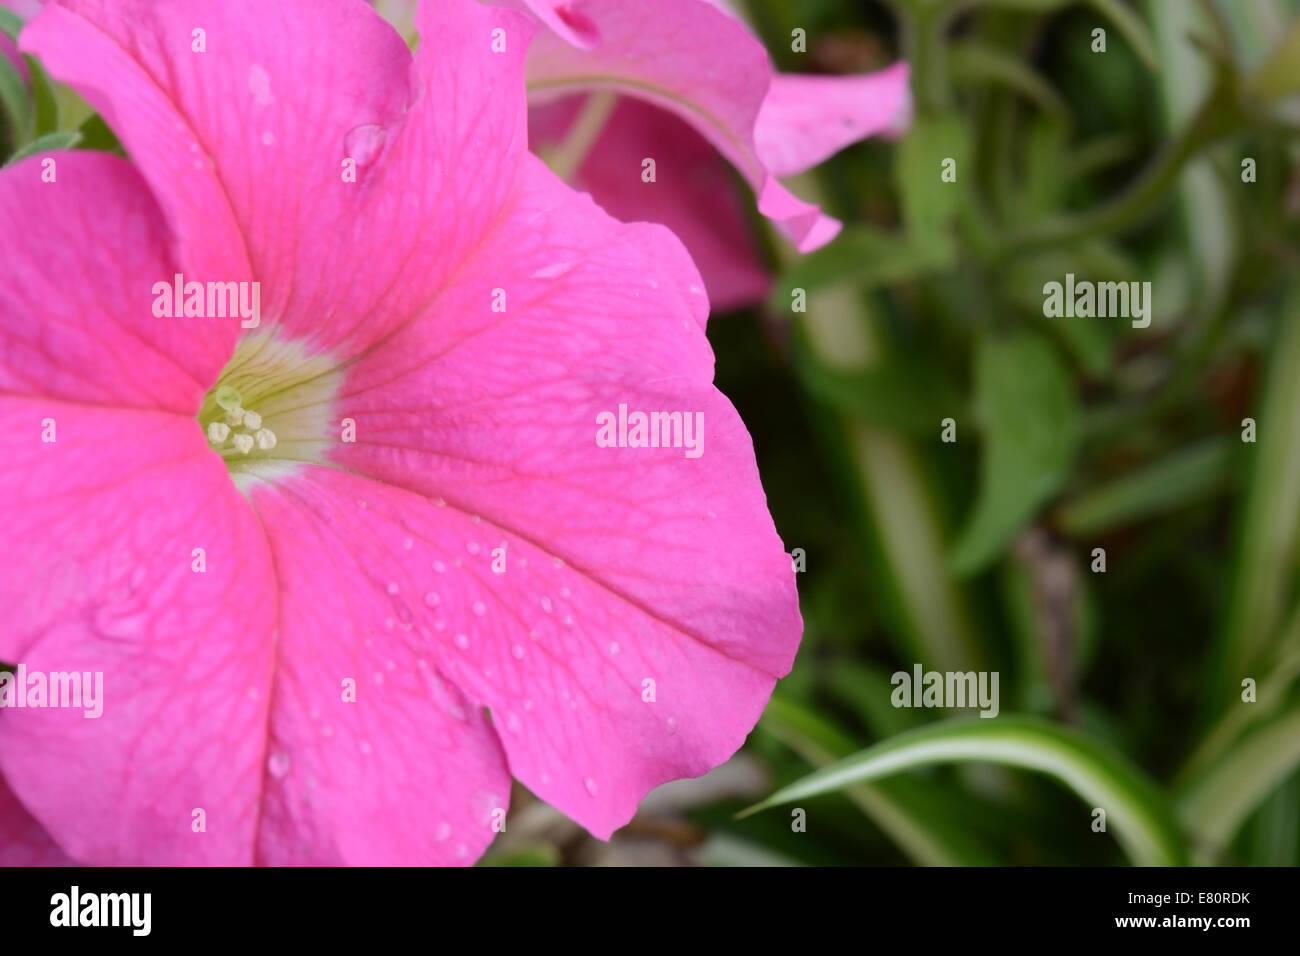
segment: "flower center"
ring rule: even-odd
[[[326,354],[309,355],[300,342],[278,338],[269,330],[244,337],[203,402],[197,419],[210,445],[224,460],[233,475],[263,471],[277,463],[325,462],[327,449],[336,436],[331,433],[333,404],[342,378],[337,362]]]

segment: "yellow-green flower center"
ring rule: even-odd
[[[217,381],[205,397],[198,418],[210,447],[222,457],[233,475],[266,473],[275,464],[299,462],[324,462],[329,445],[337,438],[332,409],[342,377],[337,361],[326,355],[309,355],[300,342],[277,338],[273,332],[260,332],[243,338]]]

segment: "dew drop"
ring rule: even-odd
[[[403,548],[408,551],[412,550],[414,545],[413,537],[406,537],[403,541]]]
[[[552,600],[547,596],[543,596],[540,601],[542,609],[548,614],[552,612]]]
[[[462,649],[467,649],[469,645],[469,640],[466,634],[460,633],[455,635],[454,640],[456,646]]]
[[[440,599],[437,593],[430,591],[425,594],[423,600],[425,605],[429,607],[435,607],[440,603]]]
[[[367,741],[364,740],[360,742],[359,748],[362,753],[368,755],[372,753],[372,745]]]
[[[512,654],[516,660],[522,660],[525,655],[525,648],[521,645],[516,644],[512,648]]]
[[[452,828],[450,824],[445,822],[440,822],[435,832],[435,839],[439,842],[445,842],[452,835]]]
[[[609,653],[612,655],[618,655],[621,649],[619,644],[616,642],[611,642],[609,645]]]
[[[248,83],[250,92],[253,94],[255,103],[260,106],[266,106],[273,102],[275,98],[270,87],[270,77],[266,70],[259,64],[254,64],[249,67]]]
[[[675,734],[677,730],[677,719],[673,716],[668,717],[666,722],[667,732],[671,735]]]
[[[590,796],[596,796],[597,792],[597,783],[589,776],[585,776],[583,779],[583,783],[584,787]]]
[[[386,135],[385,128],[375,124],[362,124],[352,129],[346,134],[344,142],[345,155],[355,160],[357,165],[363,167],[370,165],[377,157],[383,145]]]
[[[277,752],[270,755],[268,762],[268,770],[272,776],[278,779],[283,779],[289,773],[290,767],[290,758],[288,754],[283,752]]]
[[[446,570],[446,565],[441,561],[435,561],[433,564],[433,569],[438,573],[444,573]]]
[[[475,555],[479,554],[481,549],[480,544],[476,541],[468,541],[466,544],[466,549],[471,555]]]
[[[484,616],[486,612],[486,608],[482,601],[476,601],[472,606],[473,613],[477,616]]]
[[[399,590],[400,590],[399,585],[395,582],[390,582],[387,586],[387,592],[390,596],[398,594]]]

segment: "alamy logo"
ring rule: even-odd
[[[51,898],[52,910],[49,923],[55,927],[131,927],[135,936],[148,936],[151,931],[151,893],[93,893],[81,894],[78,886],[73,885],[69,893],[56,893]]]
[[[903,671],[895,672],[890,679],[895,688],[891,695],[891,702],[894,707],[956,708],[957,709],[981,707],[980,717],[996,717],[999,712],[999,672],[925,672],[920,664],[915,664],[911,675]]]
[[[1106,282],[1096,283],[1085,280],[1076,283],[1074,273],[1067,273],[1064,284],[1052,280],[1043,286],[1044,301],[1043,314],[1047,317],[1120,317],[1132,319],[1131,327],[1144,328],[1150,326],[1152,301],[1151,282]]]
[[[596,442],[599,447],[658,448],[662,447],[683,448],[686,458],[699,458],[703,452],[704,412],[628,412],[626,404],[619,404],[617,415],[610,411],[602,411],[596,415],[597,430]]]
[[[0,708],[83,708],[85,718],[100,718],[103,708],[103,672],[28,672],[24,664],[18,664],[14,672],[0,672]]]
[[[162,318],[183,317],[215,318],[241,316],[241,327],[246,329],[255,328],[260,324],[260,282],[212,282],[184,281],[183,273],[176,273],[171,283],[160,281],[153,284],[153,316]]]

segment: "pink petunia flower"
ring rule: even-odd
[[[737,750],[795,655],[801,628],[792,570],[767,511],[747,430],[715,388],[701,279],[678,240],[662,226],[620,223],[562,183],[527,151],[524,61],[533,27],[521,13],[454,0],[422,5],[418,54],[360,0],[68,1],[46,7],[25,29],[20,43],[102,112],[134,162],[85,151],[34,156],[0,172],[0,541],[0,659],[31,674],[103,675],[98,718],[75,706],[0,709],[0,862],[199,864],[468,864],[487,848],[507,807],[512,775],[602,839],[629,820],[643,794],[663,781],[705,773]],[[639,447],[637,413],[662,412],[659,447]]]
[[[759,209],[804,253],[833,239],[841,224],[790,193],[779,178],[804,172],[848,145],[870,135],[899,133],[911,117],[907,65],[902,62],[874,73],[836,77],[774,73],[765,50],[728,5],[717,0],[660,0],[652,5],[615,0],[514,0],[555,30],[539,34],[530,52],[527,75],[534,104],[530,136],[538,149],[564,141],[572,128],[587,90],[612,90],[623,96],[572,179],[620,220],[664,222],[683,240],[703,274],[714,308],[730,308],[760,300],[770,284],[739,203],[731,195],[730,179],[719,155],[731,163],[754,189]],[[642,180],[643,160],[655,159],[655,183]]]

